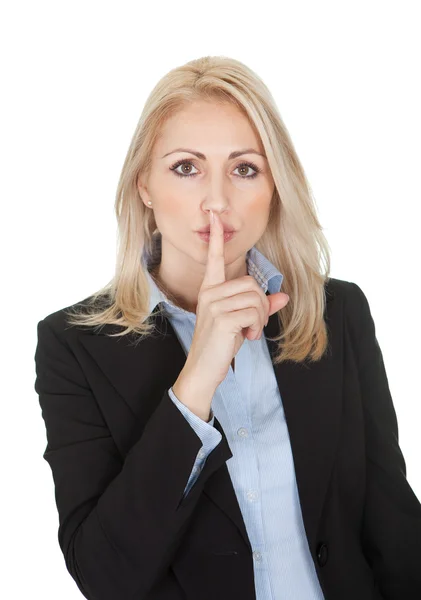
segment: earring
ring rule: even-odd
[[[148,205],[152,205],[152,202],[148,201]]]

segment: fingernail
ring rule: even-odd
[[[211,222],[214,223],[214,215],[212,210],[210,210],[211,218]]]

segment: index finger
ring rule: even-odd
[[[224,250],[225,246],[224,239],[224,230],[218,214],[211,211],[211,216],[214,215],[214,221],[212,224],[212,217],[210,220],[210,232],[209,245],[207,259],[207,264],[204,278],[202,283],[202,287],[213,286],[225,282],[225,265]]]

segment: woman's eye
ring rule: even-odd
[[[186,159],[182,161],[179,161],[170,167],[174,174],[180,177],[187,178],[196,176],[198,172],[186,172],[184,168],[187,167],[192,167],[195,169],[194,165],[188,160]],[[236,167],[234,171],[239,170],[243,172],[242,174],[236,174],[237,177],[244,179],[251,179],[257,176],[260,170],[254,163],[249,163],[245,162],[247,163],[242,163]],[[250,170],[254,171],[251,175],[249,174]],[[179,171],[180,167],[184,170]]]
[[[195,168],[191,163],[186,162],[182,162],[175,165],[170,169],[173,170],[176,175],[183,177],[191,177],[192,175],[196,175],[196,173],[182,172],[178,171],[177,169],[181,167],[182,168],[184,169],[184,167],[189,166]]]
[[[239,169],[243,171],[243,172],[246,171],[246,175],[240,175],[240,177],[248,179],[253,178],[256,176],[259,171],[257,167],[253,167],[252,165],[245,163],[247,164],[242,164],[238,166],[235,170]],[[254,172],[252,175],[247,175],[250,171],[251,168]]]

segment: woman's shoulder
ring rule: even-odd
[[[369,302],[366,295],[359,285],[355,282],[336,278],[329,278],[325,283],[327,311],[330,311],[330,316],[335,320],[338,316],[345,319],[353,329],[361,330],[361,323],[367,320],[367,318],[371,319],[371,310]]]
[[[92,311],[96,311],[107,308],[110,304],[110,301],[105,296],[99,297],[95,297],[95,295],[91,295],[83,299],[67,306],[58,309],[48,314],[39,321],[43,322],[50,326],[56,334],[61,335],[65,332],[71,329],[80,329],[86,331],[87,327],[81,327],[69,324],[69,319],[80,314],[87,314]]]
[[[350,299],[357,299],[363,295],[363,292],[359,286],[354,282],[343,279],[328,277],[325,283],[326,298],[327,302],[331,301],[335,298],[338,300],[342,301]]]

